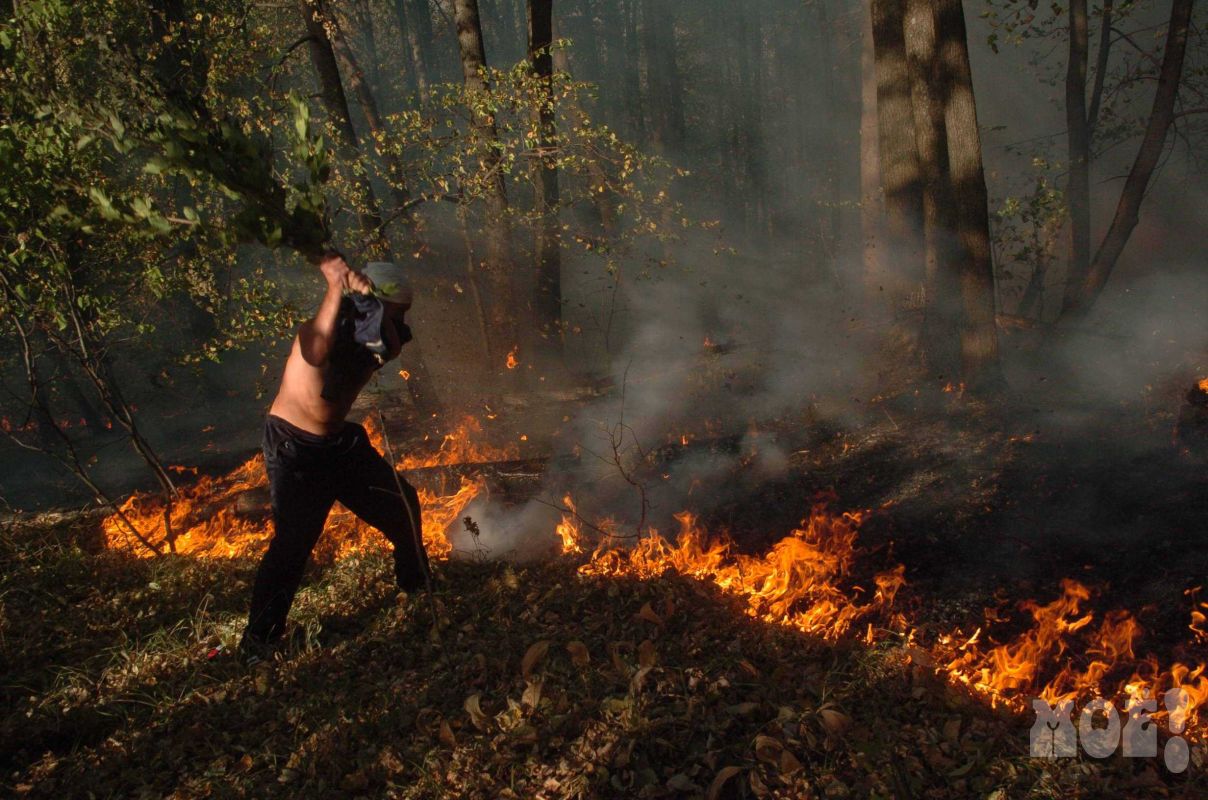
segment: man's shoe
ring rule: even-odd
[[[237,654],[242,665],[249,668],[258,664],[272,660],[274,647],[269,643],[244,634],[237,649]]]

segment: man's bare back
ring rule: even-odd
[[[319,435],[333,434],[342,429],[346,417],[357,396],[373,374],[373,369],[368,367],[344,384],[332,400],[322,396],[334,348],[341,300],[346,291],[368,293],[374,289],[371,281],[362,273],[351,269],[341,256],[332,254],[324,257],[319,266],[327,282],[327,290],[316,316],[301,326],[292,346],[277,395],[269,412],[305,431]],[[386,361],[396,356],[402,345],[398,328],[403,325],[404,314],[409,306],[397,303],[383,302],[389,324],[384,324],[382,333],[387,346]]]

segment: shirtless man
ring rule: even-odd
[[[359,393],[379,366],[396,357],[411,334],[403,319],[413,297],[403,269],[381,261],[369,264],[364,272],[352,270],[340,255],[329,252],[318,264],[328,287],[315,317],[301,326],[292,346],[279,389],[266,420],[263,446],[271,493],[274,534],[256,575],[248,623],[238,650],[247,664],[266,659],[284,632],[287,615],[311,552],[322,531],[331,506],[336,500],[383,534],[394,546],[395,575],[400,589],[411,593],[425,584],[429,567],[422,547],[419,500],[414,488],[395,476],[394,468],[371,446],[364,427],[344,419]],[[376,297],[380,306],[374,301],[353,303],[351,293]]]

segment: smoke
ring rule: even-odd
[[[493,498],[490,492],[484,491],[463,510],[461,518],[445,532],[453,548],[453,557],[461,559],[504,559],[520,562],[540,559],[557,551],[557,541],[553,533],[562,515],[552,504],[536,498],[516,507],[506,507]],[[474,530],[465,524],[465,519],[471,520]]]
[[[530,558],[558,544],[553,534],[564,495],[570,493],[582,518],[603,528],[614,524],[622,535],[674,529],[673,515],[687,509],[699,515],[754,494],[763,485],[787,476],[795,435],[785,429],[804,429],[802,413],[817,401],[845,413],[849,405],[832,400],[872,386],[871,356],[855,333],[844,290],[834,280],[809,280],[798,265],[714,255],[701,241],[682,242],[677,263],[656,276],[627,283],[615,334],[617,349],[607,362],[611,391],[582,408],[559,432],[551,466],[537,500],[509,508],[498,498],[482,499],[466,512],[478,524],[487,557]],[[458,550],[471,551],[475,542],[456,524],[450,533]],[[572,298],[588,284],[570,282],[566,290]]]

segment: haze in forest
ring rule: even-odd
[[[574,103],[556,108],[561,130],[584,120],[605,127],[644,155],[666,160],[650,166],[640,191],[665,192],[665,201],[604,196],[649,215],[656,234],[631,236],[622,246],[584,246],[608,224],[582,190],[591,172],[562,174],[564,236],[560,264],[566,372],[625,389],[625,413],[639,441],[662,441],[695,417],[715,417],[728,434],[819,402],[834,419],[856,419],[915,347],[920,305],[917,275],[886,289],[868,276],[867,151],[870,71],[875,65],[868,6],[843,2],[675,3],[665,0],[554,2],[552,65],[587,83]],[[1188,42],[1178,116],[1140,210],[1140,220],[1100,297],[1066,334],[1050,336],[1049,327],[1062,313],[1068,228],[1038,184],[1061,193],[1066,179],[1065,17],[1007,2],[963,6],[985,178],[1002,384],[995,390],[1046,425],[1094,425],[1109,410],[1179,393],[1208,357],[1208,282],[1203,271],[1202,123],[1189,105],[1200,90],[1205,49],[1196,25]],[[360,186],[387,208],[397,205],[393,155],[372,145],[376,130],[388,141],[412,113],[465,81],[454,26],[463,5],[450,0],[364,1],[315,5],[334,24],[331,55],[353,133],[372,177]],[[491,255],[492,235],[482,224],[490,187],[468,210],[438,199],[418,204],[423,246],[413,248],[396,228],[394,250],[414,266],[420,291],[412,322],[436,396],[480,414],[496,391],[481,362],[518,349],[523,373],[542,355],[501,335],[484,349],[479,331],[505,319],[487,285],[485,315],[467,279],[467,264]],[[287,345],[286,336],[252,338],[249,351],[183,367],[174,353],[208,325],[198,313],[196,324],[160,325],[149,348],[114,355],[114,370],[140,414],[147,439],[162,441],[166,460],[205,466],[205,422],[221,426],[224,452],[254,448],[259,416]],[[1148,37],[1115,37],[1106,76],[1100,142],[1107,143],[1089,167],[1091,242],[1103,237],[1137,148],[1154,93],[1137,75],[1158,70],[1171,3],[1143,3],[1117,12],[1116,26]],[[259,9],[252,25],[262,51],[280,59],[271,92],[299,91],[338,168],[349,151],[330,130],[329,101],[303,13],[284,7]],[[478,4],[486,65],[505,71],[528,57],[528,9],[520,0],[485,0]],[[304,315],[318,284],[293,255],[246,243],[235,249],[230,275],[278,280],[282,297]],[[83,439],[84,453],[102,452],[110,477],[124,490],[141,481],[130,455],[103,434]],[[8,479],[2,493],[15,506],[61,503],[41,471]],[[570,438],[586,440],[621,412],[615,394],[582,412]],[[513,226],[513,263],[527,267],[542,259],[538,222]],[[539,205],[539,182],[519,171],[507,177],[508,200],[523,213]],[[704,402],[683,389],[700,366],[704,343],[722,382]],[[334,241],[354,244],[353,257],[369,258],[352,207],[337,206]],[[882,234],[873,243],[889,273],[916,257]],[[66,418],[77,418],[88,386],[69,380],[55,400]],[[1102,8],[1091,7],[1088,86],[1096,81]],[[222,89],[255,95],[266,72],[250,70]],[[1023,312],[1020,306],[1042,259],[1047,270],[1039,299]],[[199,421],[180,408],[200,395],[212,420]],[[432,191],[401,153],[412,193]],[[928,375],[941,383],[964,380],[951,362]],[[403,395],[406,383],[392,373],[382,383],[387,393]],[[7,450],[6,462],[25,465],[27,456]],[[471,130],[482,121],[461,113]]]

